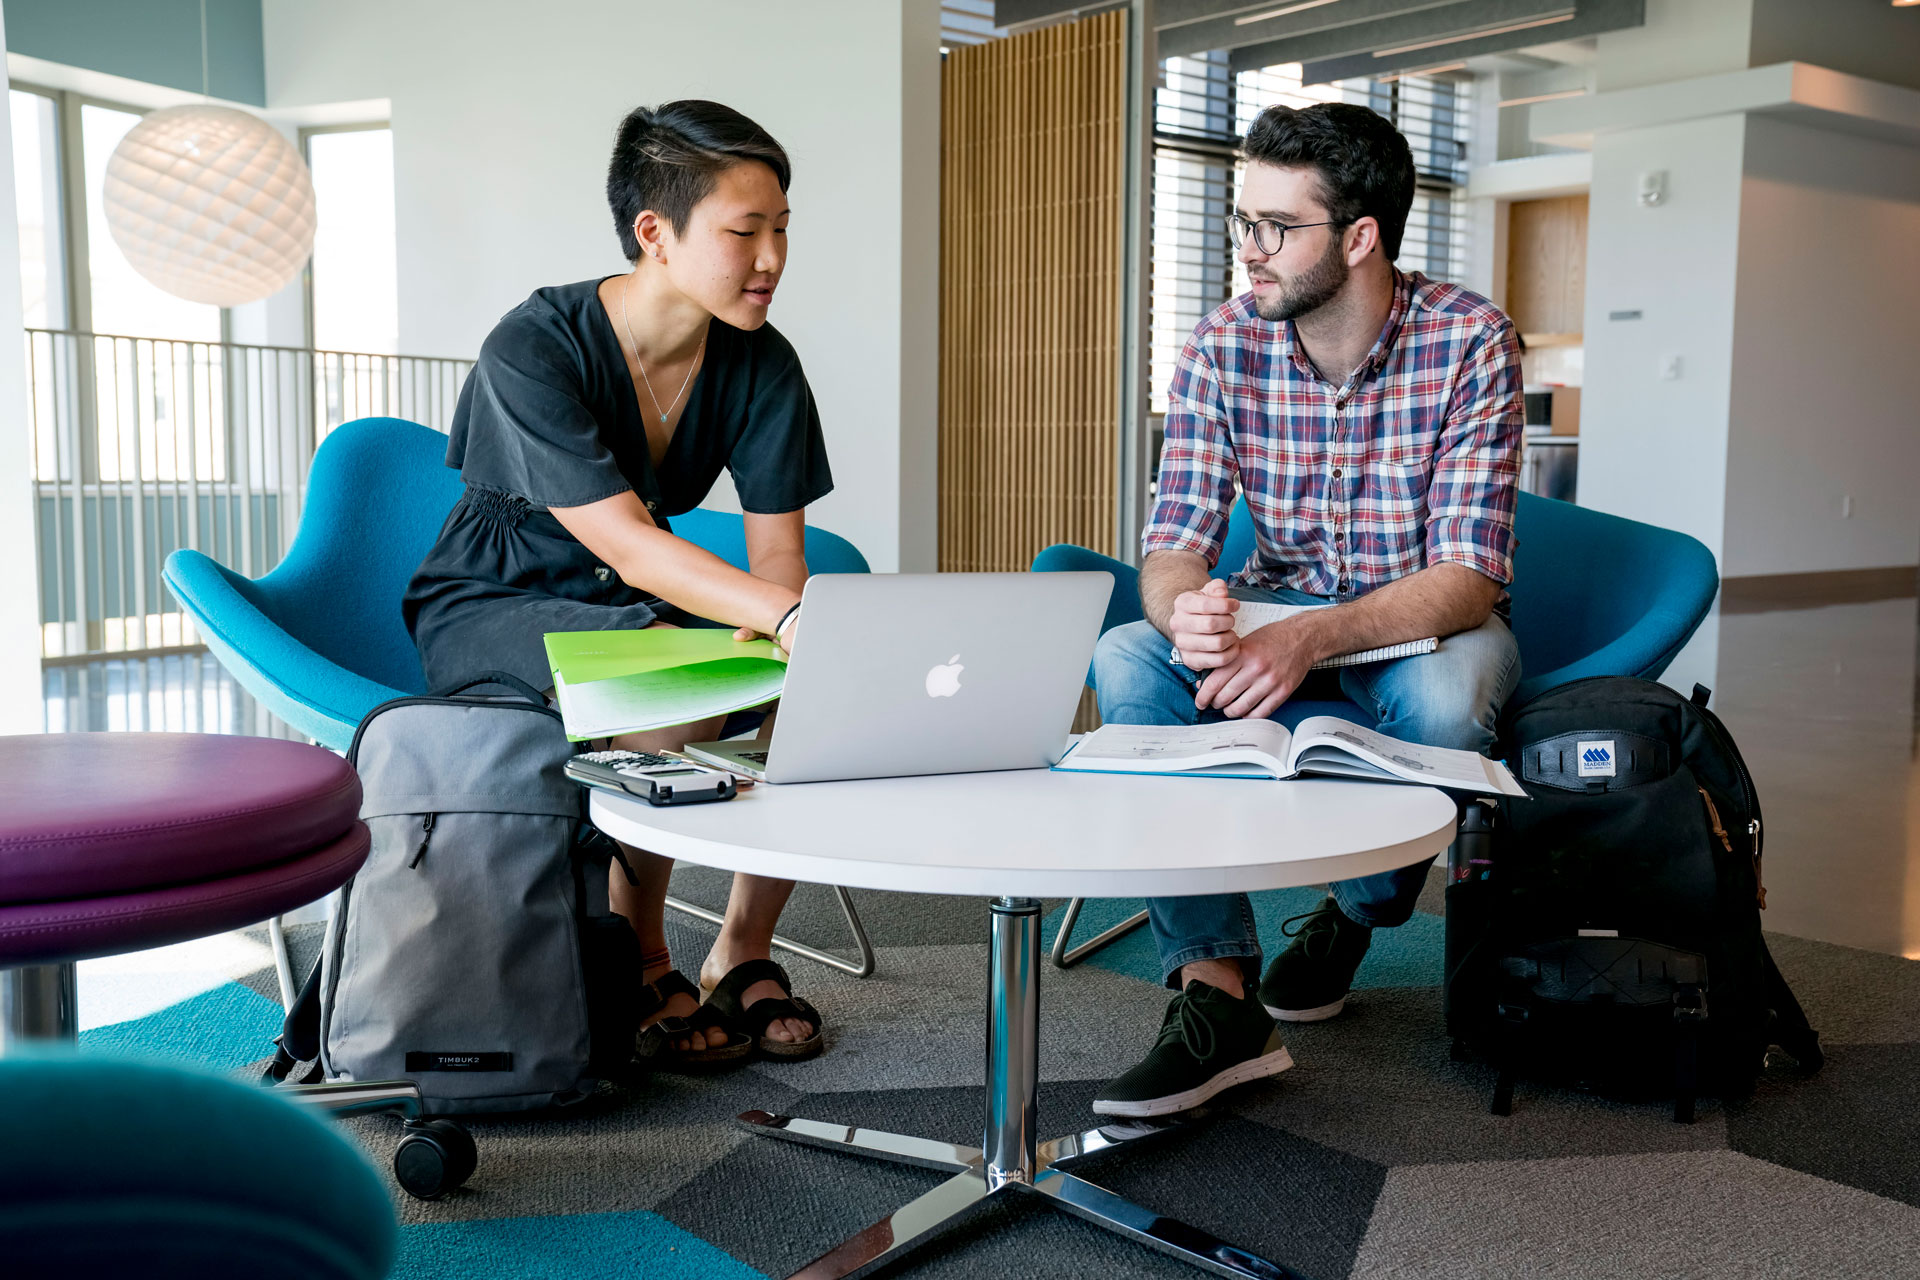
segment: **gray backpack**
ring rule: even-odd
[[[442,694],[394,699],[375,708],[360,724],[347,757],[361,777],[372,848],[365,865],[345,887],[329,925],[318,974],[318,1054],[326,1078],[334,1080],[412,1079],[434,1114],[524,1110],[579,1101],[595,1085],[594,1032],[600,1032],[602,1057],[624,1061],[635,1022],[619,994],[638,983],[638,944],[624,919],[607,914],[606,877],[613,843],[587,835],[582,789],[563,774],[573,750],[556,711],[529,685],[503,673],[489,673]],[[466,692],[488,683],[516,690],[511,697]]]

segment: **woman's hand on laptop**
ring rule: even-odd
[[[788,656],[792,653],[798,626],[799,606],[797,600],[783,616],[773,631],[763,632],[748,626],[738,627],[733,634],[735,642],[749,642],[763,639],[772,641]]]
[[[1184,664],[1194,670],[1218,668],[1232,661],[1241,639],[1233,629],[1239,601],[1230,596],[1225,583],[1217,579],[1208,581],[1201,590],[1184,592],[1177,596],[1168,623],[1169,635]]]

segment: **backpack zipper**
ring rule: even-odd
[[[1756,883],[1756,899],[1759,910],[1766,910],[1766,890],[1761,876],[1760,821],[1756,818],[1749,823],[1748,832],[1753,848],[1752,860]],[[1708,813],[1712,831],[1730,855],[1734,850],[1729,835],[1724,826],[1713,800],[1705,788],[1697,787]]]
[[[1719,813],[1709,793],[1702,787],[1696,788],[1703,800],[1708,814],[1712,831],[1722,844],[1726,852],[1733,853],[1733,848],[1730,838],[1722,823]]]
[[[419,846],[408,864],[409,869],[417,868],[428,849],[435,823],[436,814],[431,811],[423,815],[421,838]]]
[[[429,695],[406,695],[380,704],[366,713],[356,727],[346,757],[349,764],[357,765],[358,748],[367,725],[380,713],[404,706],[451,706],[468,708],[487,705],[489,700],[483,698],[460,696],[443,698]],[[501,709],[520,710],[542,715],[563,723],[563,718],[557,709],[524,702],[510,702],[501,700],[491,704]]]

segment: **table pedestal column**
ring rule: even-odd
[[[1180,1126],[1174,1123],[1121,1122],[1041,1143],[1037,1141],[1038,1036],[1041,905],[1033,899],[999,898],[991,902],[986,1049],[987,1110],[982,1148],[754,1111],[737,1117],[749,1129],[770,1136],[948,1172],[954,1176],[848,1239],[792,1275],[791,1280],[830,1280],[865,1275],[898,1259],[918,1241],[954,1223],[990,1196],[1025,1192],[1044,1196],[1061,1209],[1216,1274],[1260,1280],[1304,1280],[1300,1273],[1237,1248],[1197,1228],[1152,1212],[1069,1172],[1062,1166]]]
[[[71,1042],[78,1037],[76,966],[70,962],[0,969],[0,1054],[35,1041]]]

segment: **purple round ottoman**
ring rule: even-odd
[[[58,966],[64,1006],[72,1003],[72,961],[164,945],[253,924],[319,898],[351,878],[366,858],[370,837],[358,817],[362,791],[350,765],[324,748],[279,740],[204,734],[142,733],[78,733],[0,737],[0,969]],[[72,1035],[72,1008],[45,1011],[51,981],[43,970],[37,983],[22,982],[22,971],[0,975],[6,1035]]]

